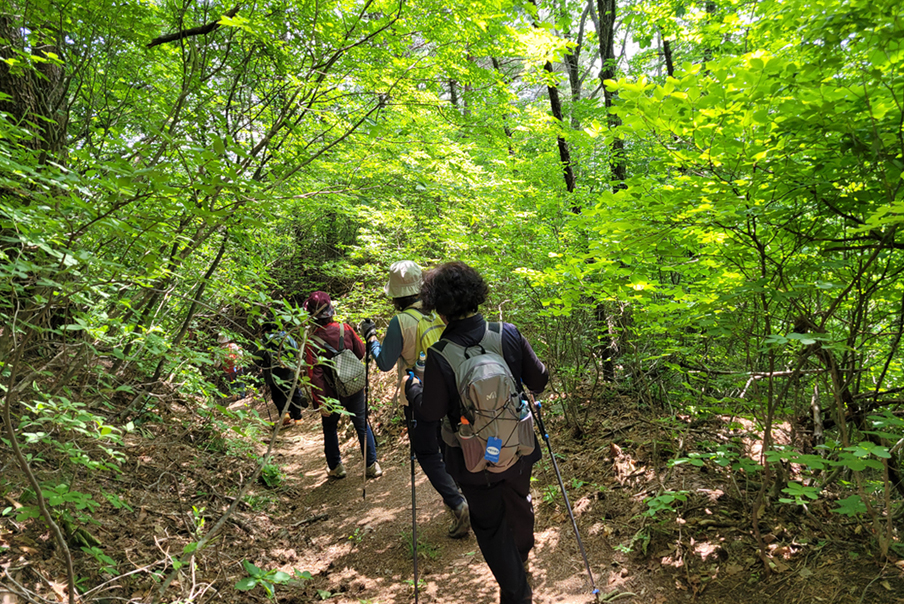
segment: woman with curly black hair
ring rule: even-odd
[[[534,543],[534,517],[530,493],[531,468],[540,458],[540,447],[531,431],[532,446],[524,447],[528,451],[508,459],[509,465],[492,468],[490,464],[478,471],[470,471],[461,448],[455,438],[447,438],[450,433],[462,429],[463,408],[456,382],[456,372],[447,358],[461,358],[448,353],[449,348],[461,347],[473,356],[486,349],[503,357],[517,388],[539,393],[545,388],[549,377],[547,369],[515,326],[507,323],[488,323],[477,310],[488,296],[488,286],[476,270],[462,262],[449,262],[425,275],[420,294],[424,310],[436,310],[447,324],[440,341],[432,346],[427,357],[423,384],[410,378],[406,384],[406,393],[417,417],[429,421],[444,421],[444,458],[447,470],[460,486],[470,508],[471,525],[483,554],[500,587],[500,604],[526,604],[532,601],[532,591],[527,579],[528,557]]]
[[[462,318],[477,313],[479,305],[485,301],[488,294],[488,286],[480,275],[473,268],[462,262],[458,261],[445,264],[427,273],[422,284],[420,294],[424,310],[434,310],[448,321],[451,318]]]

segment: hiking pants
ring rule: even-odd
[[[285,411],[288,400],[288,391],[284,391],[281,386],[270,380],[269,383],[272,400],[278,411],[280,418]],[[292,403],[288,405],[288,411],[291,419],[300,420],[302,416],[301,411],[302,408],[300,402],[302,397],[300,391],[296,388]]]
[[[534,544],[534,514],[529,493],[530,475],[529,471],[490,485],[461,484],[462,491],[469,504],[471,524],[482,553],[500,588],[500,604],[531,604],[532,592],[528,583],[524,565]]]
[[[365,424],[365,397],[364,390],[349,397],[340,397],[340,402],[345,410],[354,414],[349,416],[357,433],[361,450],[365,451],[365,440],[367,444],[366,453],[366,467],[372,466],[376,461],[376,449],[375,440],[370,426]],[[327,417],[321,416],[324,438],[324,450],[329,469],[334,469],[341,461],[337,429],[338,422],[341,416],[336,412]]]
[[[446,505],[452,508],[457,507],[464,499],[454,481],[446,470],[440,446],[440,422],[434,422],[419,420],[412,421],[411,406],[403,406],[406,421],[410,427],[409,432],[409,438],[419,464],[433,487],[441,496]]]

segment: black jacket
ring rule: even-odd
[[[417,392],[412,392],[415,417],[428,421],[438,421],[448,416],[455,426],[461,417],[460,401],[453,370],[446,360],[439,354],[428,354],[426,364],[422,397],[417,401]],[[549,375],[545,365],[539,360],[528,342],[512,324],[503,323],[502,335],[503,355],[518,386],[536,393],[541,392],[548,384]],[[531,467],[541,456],[539,443],[535,443],[534,451],[521,459],[505,472],[499,473],[487,472],[473,473],[466,470],[461,449],[445,446],[444,459],[448,473],[459,483],[472,484],[484,484],[497,482],[522,472],[530,472]],[[486,322],[482,315],[477,314],[471,317],[449,322],[441,337],[463,346],[475,346],[485,334]]]

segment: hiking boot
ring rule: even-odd
[[[341,479],[345,478],[347,474],[343,464],[341,462],[327,473],[329,478]]]
[[[382,476],[383,472],[378,462],[374,462],[374,463],[366,468],[366,478],[374,478]]]
[[[447,506],[446,507],[451,517],[451,521],[447,533],[450,538],[457,539],[467,536],[470,526],[469,507],[466,500],[462,500],[460,504],[454,508]]]

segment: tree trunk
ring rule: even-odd
[[[616,14],[616,0],[597,0],[597,6],[599,13],[599,27],[600,55],[602,63],[602,69],[600,73],[600,80],[603,90],[605,106],[608,112],[607,121],[610,130],[614,129],[621,125],[621,120],[611,110],[617,97],[616,93],[606,89],[605,80],[614,79],[616,74],[616,57],[614,51],[614,45]],[[614,138],[610,150],[611,155],[610,166],[613,182],[612,186],[613,190],[625,189],[626,167],[624,156],[624,142],[619,138]]]
[[[710,0],[705,3],[705,9],[707,16],[705,23],[710,23],[712,16],[716,13],[717,9],[716,3]],[[713,50],[709,44],[704,44],[703,57],[704,64],[708,63],[712,60]]]
[[[558,136],[557,141],[560,159],[563,167],[563,172],[566,188],[569,192],[573,192],[575,187],[575,177],[573,171],[569,147],[567,142],[562,136]],[[557,86],[547,86],[548,94],[552,113],[560,125],[563,123],[563,114]],[[550,74],[554,73],[553,68],[551,63],[547,61],[543,69]],[[579,213],[579,208],[573,207],[574,213]]]
[[[13,69],[4,59],[22,59],[17,51],[23,52],[26,43],[32,46],[26,54],[48,58],[52,55],[61,56],[56,40],[49,39],[46,30],[16,21],[16,17],[8,14],[0,14],[0,49],[0,93],[9,95],[8,99],[0,101],[0,112],[9,113],[12,122],[27,129],[33,136],[19,141],[24,147],[39,152],[38,164],[43,164],[49,161],[61,162],[65,152],[68,117],[65,100],[68,86],[63,68],[58,61],[50,60],[20,69]],[[24,29],[31,30],[30,39],[26,42],[21,35]]]
[[[564,56],[563,60],[569,79],[571,93],[572,109],[570,113],[570,120],[571,128],[576,130],[580,129],[580,122],[575,114],[575,106],[580,101],[582,92],[582,84],[580,72],[580,58],[583,42],[585,24],[592,5],[592,0],[588,0],[581,14],[577,37],[575,41],[575,46]],[[571,31],[567,28],[562,34],[566,39],[571,40]],[[560,9],[564,17],[567,8],[563,3]]]
[[[670,41],[663,36],[662,39],[662,47],[666,68],[667,75],[670,77],[674,77],[674,69],[673,56]]]
[[[457,84],[454,79],[450,79],[449,82],[450,96],[452,105],[457,109],[458,109],[459,102],[457,90]]]
[[[567,141],[561,136],[557,136],[557,142],[562,169],[567,191],[573,193],[575,186],[575,178],[573,170],[569,147]],[[563,123],[563,115],[561,103],[558,92],[558,87],[554,85],[547,85],[548,96],[550,102],[551,112],[561,127]],[[551,62],[547,61],[544,66],[544,70],[549,74],[553,76],[554,72]],[[579,213],[581,209],[577,206],[573,206],[571,210],[575,213]],[[536,0],[532,0],[533,6],[537,6]],[[538,27],[536,21],[533,27]]]

